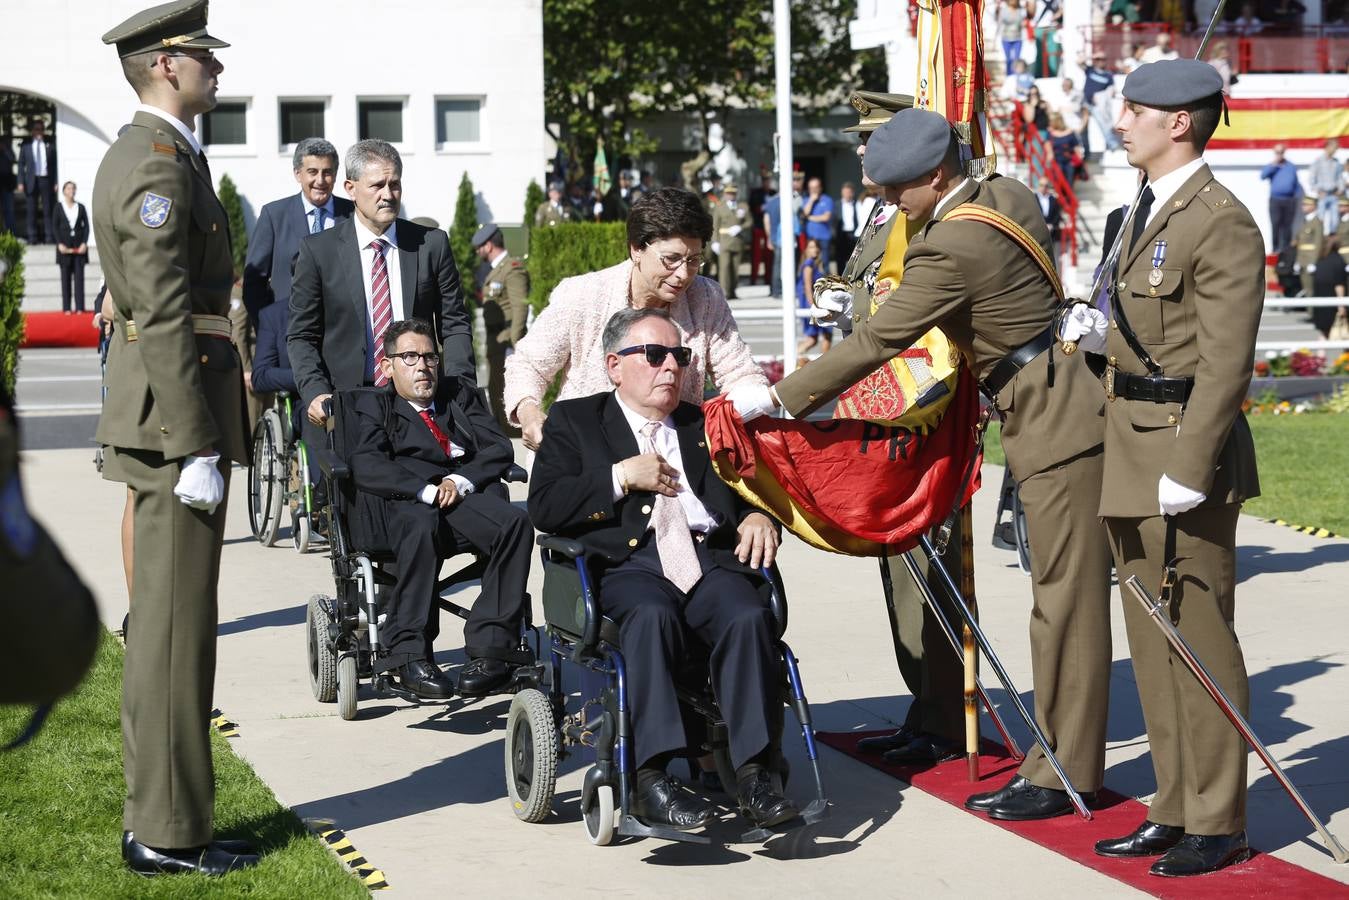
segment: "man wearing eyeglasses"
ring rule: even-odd
[[[773,784],[775,717],[781,708],[776,691],[777,656],[770,617],[747,574],[772,563],[780,540],[775,522],[736,496],[711,470],[700,407],[680,401],[680,386],[692,356],[667,312],[652,308],[627,308],[612,315],[602,335],[606,369],[615,390],[555,403],[545,424],[531,479],[529,512],[538,528],[578,539],[599,563],[605,614],[618,621],[631,703],[637,767],[635,815],[648,823],[689,830],[702,826],[715,814],[713,804],[678,789],[666,773],[667,764],[688,746],[671,672],[682,660],[686,635],[694,634],[711,648],[712,682],[729,730],[731,759],[736,771],[736,793],[742,813],[757,826],[770,827],[794,818],[798,812]]]
[[[484,694],[508,685],[514,668],[528,660],[518,649],[533,535],[527,514],[493,491],[514,460],[511,444],[498,429],[479,392],[456,378],[440,379],[434,329],[422,319],[393,322],[384,335],[380,368],[388,383],[384,390],[354,393],[357,439],[348,459],[357,493],[357,508],[384,522],[399,572],[381,631],[389,653],[375,662],[375,672],[394,670],[406,690],[428,699],[448,699],[455,684],[433,663],[432,644],[438,633],[437,578],[441,560],[469,546],[489,556],[481,591],[463,631],[469,663],[459,673],[459,693],[470,696]]]

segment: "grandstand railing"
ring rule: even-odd
[[[1010,154],[1015,161],[1027,166],[1027,183],[1033,187],[1040,174],[1048,178],[1062,209],[1059,241],[1056,250],[1061,253],[1065,250],[1069,253],[1071,266],[1078,265],[1079,237],[1077,223],[1080,203],[1075,191],[1054,158],[1050,144],[1034,125],[1025,121],[1023,103],[1014,100],[1009,103],[1000,100],[989,103],[990,130],[1004,155]]]
[[[1331,27],[1281,28],[1269,25],[1256,34],[1246,35],[1219,31],[1213,38],[1214,42],[1225,41],[1229,48],[1229,58],[1234,72],[1242,74],[1253,73],[1321,74],[1342,72],[1349,61],[1349,30]],[[1172,48],[1182,57],[1193,57],[1202,36],[1202,32],[1174,33],[1166,23],[1135,23],[1131,25],[1082,26],[1080,32],[1090,52],[1103,51],[1112,66],[1122,57],[1124,44],[1151,46],[1158,32],[1172,33]]]

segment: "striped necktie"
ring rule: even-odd
[[[383,386],[388,380],[381,368],[381,362],[385,357],[383,342],[384,335],[392,320],[392,305],[386,258],[387,243],[382,239],[376,239],[367,246],[374,251],[371,276],[371,309],[372,331],[374,342],[374,368],[373,379],[376,386]]]

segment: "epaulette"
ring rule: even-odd
[[[152,142],[152,151],[156,153],[177,157],[177,150],[174,146],[156,142]]]
[[[1230,192],[1218,182],[1211,182],[1199,190],[1197,196],[1213,211],[1231,207],[1235,204],[1235,200]]]

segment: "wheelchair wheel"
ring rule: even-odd
[[[1012,516],[1012,528],[1015,539],[1019,566],[1023,572],[1029,574],[1031,570],[1031,564],[1029,542],[1029,535],[1024,507],[1019,496],[1019,490],[1013,491],[1011,508]]]
[[[516,694],[511,704],[506,727],[505,748],[505,764],[507,788],[515,815],[524,822],[537,823],[543,821],[550,811],[556,783],[558,752],[558,739],[551,700],[539,690],[530,688]]]
[[[282,451],[282,431],[280,421],[274,410],[268,410],[258,422],[253,434],[253,462],[249,469],[248,507],[251,530],[255,538],[266,547],[273,546],[279,528],[286,476],[286,463]]]
[[[310,547],[312,532],[310,516],[296,511],[292,511],[292,538],[296,551],[301,554],[307,553]]]
[[[327,640],[329,599],[318,593],[310,598],[306,611],[306,644],[311,688],[316,701],[330,703],[337,699],[338,689],[338,665],[336,655]]]
[[[357,713],[357,696],[358,690],[357,667],[357,660],[354,654],[347,654],[337,659],[337,680],[336,693],[341,719],[348,721],[353,720]]]
[[[594,791],[588,804],[582,809],[583,819],[588,837],[591,843],[597,846],[607,846],[612,842],[615,832],[616,814],[615,793],[614,786],[607,784],[601,784]]]

